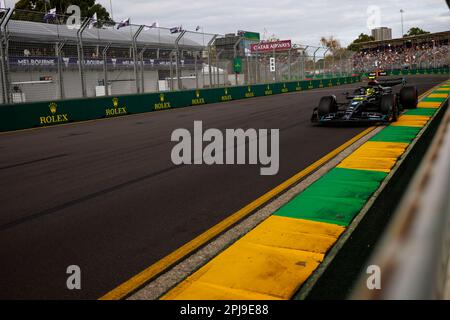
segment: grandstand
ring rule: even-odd
[[[433,68],[448,67],[450,64],[450,31],[434,33],[389,40],[367,42],[358,44],[360,47],[360,51],[354,55],[352,59],[355,71],[362,72],[367,72],[374,68],[389,69],[389,70],[400,69],[412,69]]]
[[[331,51],[327,48],[294,43],[288,50],[268,52],[251,52],[250,45],[257,42],[244,39],[237,32],[224,35],[187,31],[172,33],[169,28],[153,27],[132,24],[119,28],[113,21],[94,21],[87,17],[81,26],[75,27],[69,24],[67,16],[58,15],[53,19],[44,23],[44,12],[32,12],[14,9],[0,12],[2,46],[0,54],[2,85],[0,89],[1,102],[14,103],[109,95],[115,95],[262,83],[351,75],[357,72],[367,72],[377,68],[390,69],[438,68],[449,65],[449,44],[450,32],[444,32],[384,41],[375,41],[360,44],[360,51],[356,53],[343,49]],[[235,58],[240,58],[242,68],[236,71],[234,64]],[[274,71],[270,71],[269,64],[274,57],[276,67]]]
[[[152,27],[132,24],[120,28],[112,21],[95,21],[87,17],[81,26],[67,25],[69,16],[57,15],[54,19],[44,22],[45,12],[33,12],[15,9],[0,11],[1,34],[2,42],[0,57],[3,83],[0,94],[1,102],[14,103],[62,99],[189,89],[307,79],[317,77],[351,74],[352,70],[347,56],[333,58],[334,65],[324,62],[326,48],[292,43],[292,49],[275,52],[251,52],[249,45],[253,41],[241,40],[239,33],[223,35],[188,31],[172,33],[169,28]],[[234,68],[234,60],[238,56],[242,63],[241,71]],[[276,71],[269,71],[270,57],[275,58]],[[235,52],[233,43],[237,40],[241,41]]]
[[[173,88],[186,89],[206,86],[207,77],[197,75],[203,71],[202,65],[206,63],[204,52],[213,35],[196,33],[187,31],[172,34],[168,28],[155,28],[131,25],[118,29],[105,23],[100,27],[95,27],[88,21],[84,28],[72,28],[65,24],[67,17],[61,16],[49,23],[40,22],[42,13],[25,13],[15,9],[10,19],[5,14],[0,18],[4,25],[2,36],[6,40],[3,73],[10,91],[9,102],[16,102],[49,100],[109,94],[114,95],[141,92],[152,92]],[[80,60],[85,62],[80,67]],[[24,18],[30,21],[19,20]]]

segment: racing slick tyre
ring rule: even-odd
[[[387,115],[390,117],[390,121],[394,122],[397,121],[398,117],[398,108],[396,99],[395,95],[391,94],[388,94],[381,97],[380,108],[380,112],[385,115]]]
[[[418,92],[416,88],[412,86],[404,86],[400,91],[400,102],[402,106],[403,109],[412,109],[417,108],[418,100]]]
[[[325,96],[321,98],[321,99],[317,110],[319,118],[327,114],[337,112],[338,108],[336,98],[335,96]]]

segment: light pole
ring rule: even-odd
[[[400,9],[401,17],[401,26],[402,32],[401,36],[403,39],[404,33],[403,18],[403,16],[404,10],[402,9]]]
[[[111,14],[111,18],[114,22],[113,9],[112,0],[110,0],[110,8]]]

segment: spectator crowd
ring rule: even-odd
[[[387,70],[394,69],[405,69],[442,67],[449,66],[450,62],[450,47],[448,43],[438,44],[433,42],[414,45],[393,46],[389,44],[381,47],[370,49],[364,49],[353,55],[352,61],[355,71],[360,72],[366,72],[378,68]]]

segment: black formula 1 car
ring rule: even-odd
[[[335,95],[325,96],[320,99],[319,106],[314,109],[311,122],[321,124],[361,124],[384,123],[396,121],[402,109],[409,109],[416,108],[418,103],[418,92],[416,87],[412,86],[406,86],[406,80],[402,78],[383,80],[375,80],[373,73],[369,77],[369,81],[366,86],[362,86],[355,90],[351,96],[347,91],[344,95],[348,101],[345,103],[338,103]],[[403,85],[399,93],[393,93],[392,86]]]

